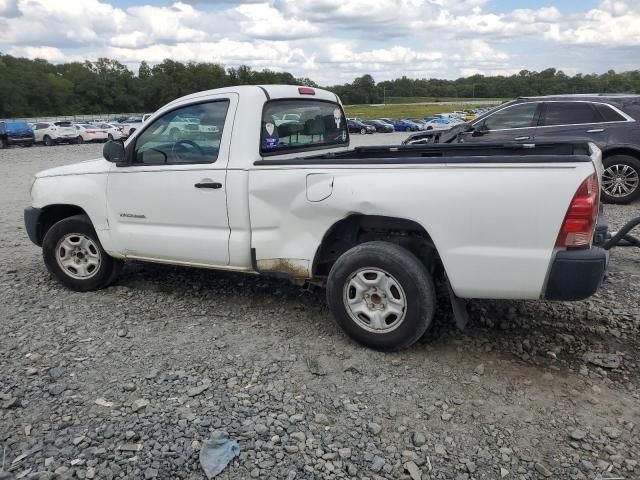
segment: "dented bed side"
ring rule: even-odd
[[[325,165],[321,167],[261,164],[248,171],[249,208],[251,231],[251,247],[255,249],[255,264],[258,271],[284,273],[294,278],[311,278],[313,261],[324,236],[335,223],[351,215],[372,215],[406,219],[420,224],[433,240],[456,295],[465,298],[540,298],[554,250],[556,237],[573,194],[582,181],[594,172],[592,162],[562,163],[477,163],[451,162],[418,164]]]

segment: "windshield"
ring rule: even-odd
[[[341,107],[337,103],[317,100],[301,99],[273,100],[266,103],[263,112],[261,128],[260,152],[264,155],[268,155],[332,147],[347,146],[349,142],[347,123]]]

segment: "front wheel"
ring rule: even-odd
[[[436,306],[435,288],[431,276],[419,259],[411,252],[393,243],[374,241],[356,246],[344,253],[334,264],[329,274],[327,285],[327,298],[329,307],[335,320],[351,338],[368,347],[384,351],[400,350],[413,344],[424,334],[432,321]]]
[[[410,127],[406,127],[405,130],[405,132],[410,132],[411,130],[411,128]]]
[[[366,130],[365,128],[361,128],[360,130],[360,134],[362,135],[366,134]]]
[[[617,204],[626,204],[631,202],[640,196],[640,162],[637,158],[626,155],[615,155],[605,158],[603,162],[604,168],[602,179],[602,199],[604,202]]]
[[[122,262],[109,256],[102,247],[95,231],[87,215],[77,215],[62,220],[53,225],[47,232],[43,241],[43,257],[46,266],[51,275],[71,290],[80,291],[90,291],[104,288],[114,282],[122,266]]]

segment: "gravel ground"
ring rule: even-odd
[[[569,479],[640,478],[640,339],[640,251],[620,248],[612,252],[609,278],[599,294],[583,302],[475,301],[470,303],[471,323],[463,333],[456,329],[445,304],[428,336],[409,350],[395,354],[377,353],[354,344],[334,325],[325,306],[323,289],[305,290],[275,279],[137,263],[127,264],[117,285],[99,292],[80,294],[65,290],[47,276],[38,248],[29,243],[21,221],[32,173],[46,168],[99,156],[101,145],[82,145],[0,151],[0,324],[4,333],[0,336],[0,478],[203,479],[198,457],[202,443],[215,430],[226,430],[240,445],[241,453],[218,478],[322,479],[343,478],[376,479]],[[605,206],[612,227],[640,213],[640,202],[627,206]],[[373,135],[353,141],[386,143],[401,136]],[[611,353],[607,367],[597,366],[593,353]]]

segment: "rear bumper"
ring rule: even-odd
[[[558,252],[552,264],[544,296],[545,299],[570,301],[584,299],[594,294],[602,284],[608,263],[608,252],[600,247],[593,247],[585,250],[567,250]]]
[[[37,208],[28,207],[24,209],[24,216],[25,228],[30,239],[36,246],[41,246],[41,243],[38,238],[38,229],[42,210]]]

